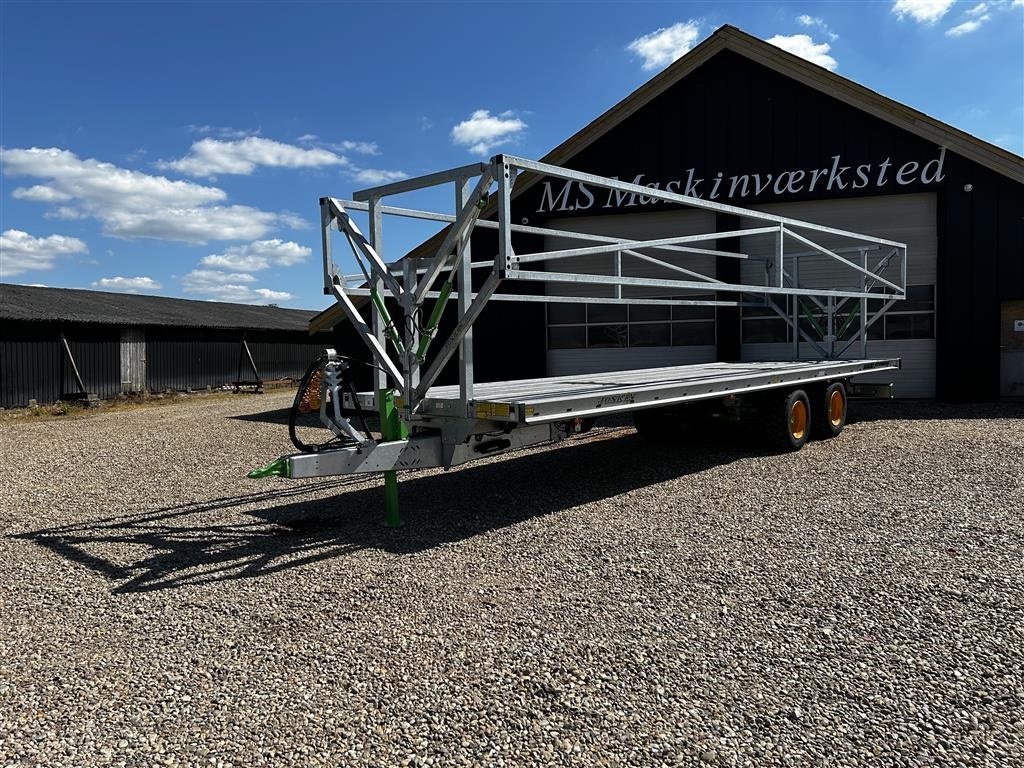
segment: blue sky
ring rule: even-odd
[[[538,158],[724,24],[731,24],[1020,155],[1024,149],[1024,1],[951,2],[946,0],[823,3],[412,3],[348,5],[321,3],[26,3],[0,2],[0,233],[0,280],[11,282],[322,308],[317,199],[324,194],[347,198],[354,189],[479,160],[500,151]],[[384,257],[394,259],[433,230],[411,222],[385,232]],[[400,203],[447,205],[445,197],[418,195]]]

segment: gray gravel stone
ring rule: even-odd
[[[763,455],[741,434],[674,446],[646,446],[627,428],[599,428],[581,439],[455,469],[402,477],[403,529],[383,528],[378,479],[246,480],[244,472],[290,449],[281,417],[291,395],[221,397],[57,420],[3,417],[0,427],[0,766],[577,765],[1015,765],[1024,754],[1024,408],[854,405],[863,418],[834,440],[812,443],[796,454]]]

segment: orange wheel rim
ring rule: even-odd
[[[801,400],[797,400],[793,405],[791,409],[789,422],[790,432],[793,438],[797,440],[803,439],[807,431],[808,419],[808,410],[806,404]]]
[[[829,418],[832,426],[836,428],[842,426],[844,420],[845,406],[845,398],[842,392],[838,390],[834,390],[830,395],[829,404]]]

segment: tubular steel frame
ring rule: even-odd
[[[490,160],[360,191],[350,201],[327,197],[320,199],[325,293],[333,295],[372,353],[377,367],[374,391],[396,390],[404,421],[415,422],[426,393],[450,358],[459,353],[461,415],[470,418],[474,386],[472,327],[488,301],[569,302],[682,306],[769,306],[791,329],[794,359],[799,357],[799,341],[806,341],[823,359],[838,359],[859,341],[861,358],[867,355],[867,331],[893,303],[906,297],[907,255],[906,244],[576,171],[507,155],[497,155]],[[512,192],[518,175],[524,172],[644,197],[670,204],[745,217],[759,226],[721,232],[637,240],[519,224],[512,221]],[[450,223],[451,227],[431,259],[386,262],[381,255],[384,215]],[[728,283],[700,271],[660,259],[644,251],[763,260],[764,283]],[[454,215],[383,205],[386,197],[445,184],[454,184]],[[801,286],[800,261],[810,257],[825,258],[855,274],[860,284],[850,289]],[[511,279],[547,283],[612,287],[613,297],[503,294],[496,292],[503,281]],[[529,254],[515,252],[512,244],[513,233],[551,236],[597,244]],[[550,271],[551,263],[571,257],[612,254],[615,274],[605,275]],[[743,237],[771,237],[774,241],[773,255],[765,256],[698,246],[704,242]],[[623,297],[623,286],[663,290],[667,293],[722,291],[741,295],[741,300]],[[331,248],[331,227],[343,233],[360,268],[360,274],[344,275],[334,264]],[[457,300],[458,322],[428,366],[425,362],[444,307],[449,300]],[[469,238],[476,227],[497,230],[498,247],[493,259],[472,262]],[[631,277],[621,274],[624,256],[679,273],[682,279]],[[830,250],[806,235],[815,233],[852,240],[855,245]],[[367,211],[370,237],[364,236],[347,210]],[[470,288],[472,269],[490,270],[475,294]],[[859,319],[859,332],[850,340],[839,342],[855,319]],[[402,315],[398,324],[391,316],[385,299],[393,300]],[[497,220],[479,218],[493,198]],[[353,299],[369,299],[369,323]],[[785,254],[787,239],[806,247],[799,253]],[[784,311],[773,299],[789,296],[793,308]],[[882,275],[897,260],[899,275],[893,280]],[[801,324],[801,309],[818,336],[812,336]],[[882,305],[870,314],[868,300],[882,300]],[[426,301],[433,300],[433,308],[424,322]],[[815,309],[825,316],[824,328],[813,314]],[[542,261],[547,270],[529,268]],[[869,255],[881,253],[872,267]]]

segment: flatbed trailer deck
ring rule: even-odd
[[[433,417],[461,416],[503,423],[524,424],[544,424],[574,418],[590,418],[654,407],[749,393],[782,387],[838,380],[873,371],[897,370],[900,366],[900,359],[871,359],[850,361],[720,362],[485,383],[477,383],[469,413],[461,413],[460,386],[434,386],[425,394],[419,414],[426,424]],[[373,392],[360,392],[359,399],[362,408],[376,408]],[[355,405],[347,398],[346,406]]]

